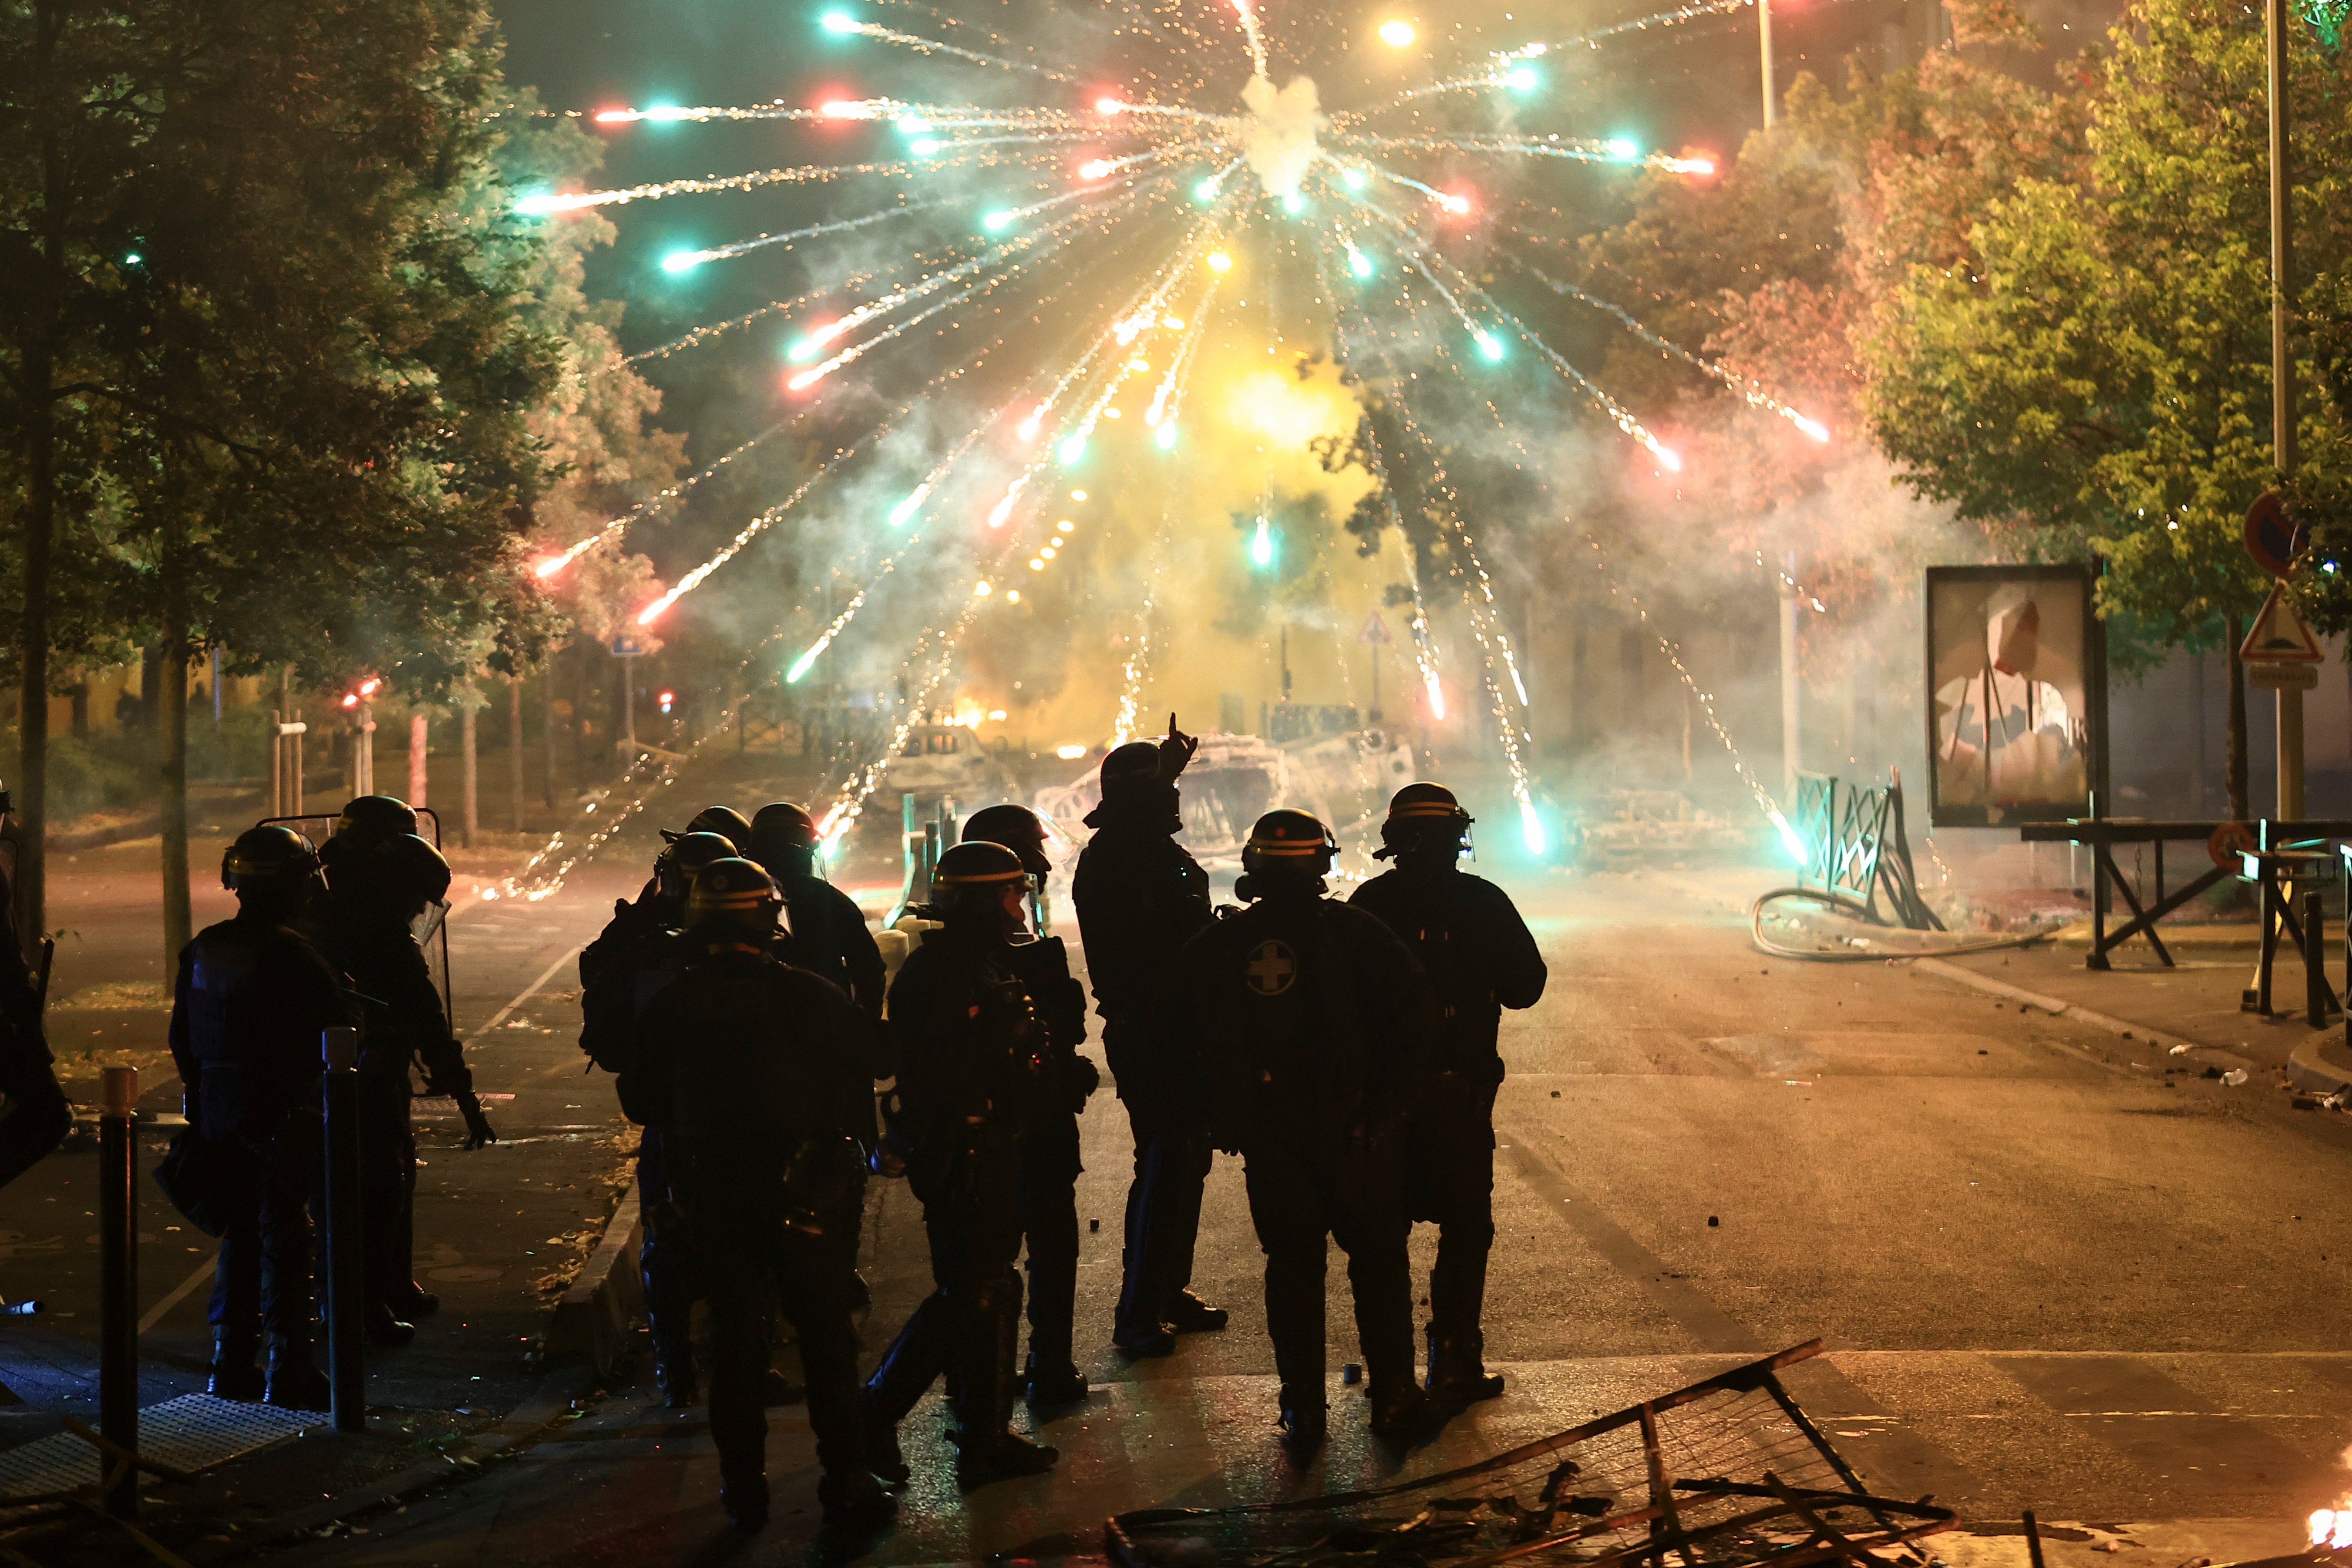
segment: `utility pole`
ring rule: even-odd
[[[2273,292],[2273,462],[2283,479],[2297,467],[2294,372],[2289,336],[2289,316],[2293,297],[2293,237],[2288,159],[2289,142],[2287,49],[2289,17],[2286,0],[2266,0],[2266,38]],[[2277,817],[2284,822],[2301,820],[2305,815],[2305,761],[2303,694],[2301,689],[2283,686],[2277,690]]]
[[[1780,583],[1780,659],[1781,721],[1784,764],[1784,804],[1793,811],[1797,794],[1797,779],[1801,764],[1800,684],[1798,675],[1798,631],[1801,605],[1795,578],[1796,556],[1793,551],[1787,552]]]
[[[1769,131],[1775,126],[1777,119],[1774,54],[1770,0],[1757,0],[1759,21],[1759,37],[1764,128]]]

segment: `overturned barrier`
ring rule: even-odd
[[[1925,1564],[1926,1556],[1904,1544],[1954,1526],[1954,1513],[1919,1501],[1875,1498],[1779,1382],[1778,1371],[1821,1352],[1815,1341],[1444,1474],[1362,1491],[1217,1510],[1148,1510],[1115,1516],[1106,1527],[1110,1556],[1128,1568],[1188,1568],[1213,1563],[1256,1568],[1479,1568],[1507,1563],[1727,1567],[1838,1563],[1851,1568]]]

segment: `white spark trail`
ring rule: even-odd
[[[1560,294],[1608,314],[1645,342],[1703,373],[1739,395],[1749,405],[1787,418],[1801,431],[1818,442],[1829,441],[1829,427],[1772,395],[1759,383],[1698,355],[1654,331],[1619,306],[1548,275],[1517,253],[1505,248],[1502,253],[1528,275]]]
[[[811,165],[778,168],[730,176],[714,176],[655,183],[593,192],[534,195],[517,200],[513,210],[524,216],[541,216],[673,196],[750,190],[775,184],[828,181],[839,177],[865,175],[906,176],[937,165],[908,162],[841,165]]]
[[[708,248],[677,253],[665,258],[662,264],[666,270],[680,270],[707,262],[729,259],[777,245],[787,246],[803,239],[857,229],[950,205],[955,199],[945,197],[907,205],[858,217],[824,222],[782,233],[760,235],[752,238]]]
[[[1643,155],[1625,142],[1596,139],[1549,138],[1542,142],[1496,136],[1465,135],[1452,138],[1381,136],[1342,132],[1329,137],[1334,145],[1375,150],[1471,153],[1557,158],[1573,162],[1646,167],[1672,174],[1705,175],[1716,173],[1716,162],[1707,158],[1685,158],[1657,153]]]
[[[1259,22],[1251,0],[1233,0],[1244,31],[1245,42],[1252,61],[1254,76],[1262,79],[1268,76],[1268,58]]]
[[[905,47],[920,53],[943,54],[974,63],[1016,71],[1029,72],[1068,84],[1078,79],[1063,72],[1033,63],[1012,60],[934,39],[884,27],[876,24],[844,19],[841,23],[827,22],[828,31],[868,37]]]

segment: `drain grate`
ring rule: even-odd
[[[143,1457],[181,1470],[198,1471],[272,1444],[325,1422],[326,1415],[226,1400],[204,1394],[189,1394],[141,1410],[139,1448]],[[69,1433],[61,1433],[0,1453],[0,1499],[31,1496],[96,1484],[100,1479],[100,1455],[89,1444]],[[156,1478],[142,1473],[142,1485],[152,1485]]]

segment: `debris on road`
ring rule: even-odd
[[[1818,1340],[1444,1474],[1369,1490],[1218,1510],[1149,1510],[1116,1516],[1106,1526],[1110,1556],[1126,1568],[1170,1568],[1207,1562],[1265,1568],[1315,1568],[1349,1563],[1461,1568],[1495,1562],[1706,1562],[1714,1567],[1911,1562],[1879,1552],[1953,1527],[1957,1516],[1927,1502],[1874,1498],[1780,1384],[1777,1372],[1821,1352]]]

